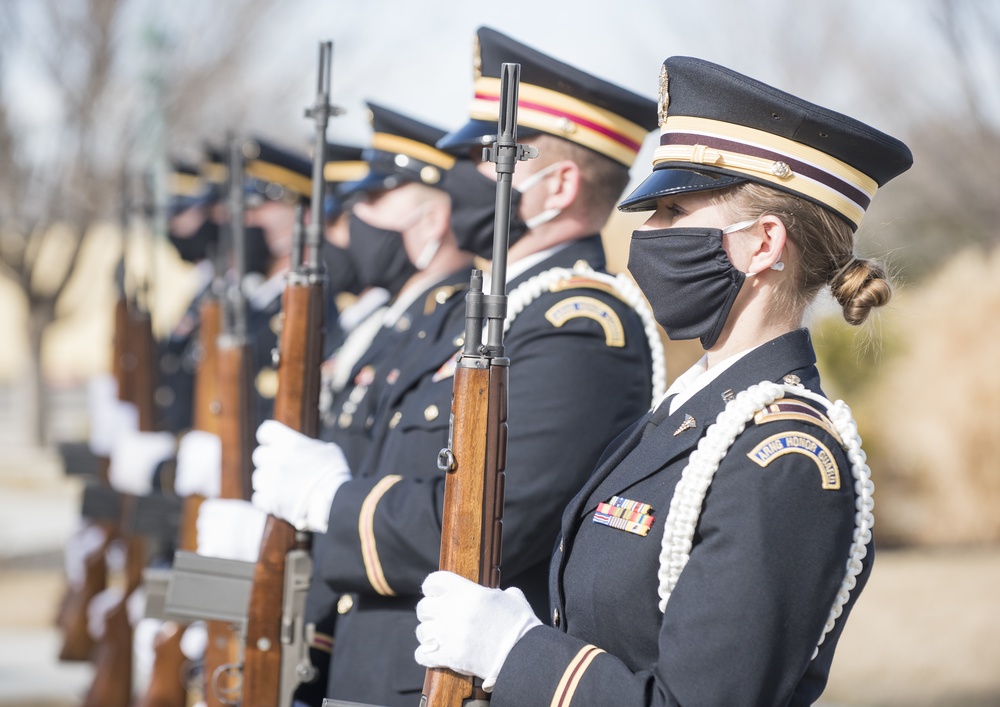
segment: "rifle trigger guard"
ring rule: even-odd
[[[448,448],[444,448],[439,451],[437,461],[437,467],[440,471],[445,472],[453,471],[456,466],[456,461],[453,452]]]

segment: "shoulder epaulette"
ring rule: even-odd
[[[842,440],[828,417],[813,406],[803,401],[789,398],[782,398],[767,405],[754,415],[754,422],[758,425],[784,420],[803,421],[820,427],[829,433],[837,442],[842,444]]]

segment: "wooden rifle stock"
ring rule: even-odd
[[[221,308],[218,298],[209,295],[199,304],[199,348],[201,355],[195,377],[193,417],[195,429],[218,434],[219,424],[219,373],[217,341],[221,328]],[[146,690],[134,707],[185,707],[188,701],[186,673],[187,660],[181,649],[181,643],[186,627],[173,621],[165,621],[157,634],[154,644],[154,662]],[[197,515],[204,497],[192,495],[184,498],[181,515],[178,549],[193,552],[197,550]]]
[[[268,516],[249,598],[243,683],[244,707],[273,707],[280,704],[282,605],[285,577],[285,560],[289,551],[306,546],[292,525],[273,516]],[[309,436],[317,436],[319,420],[319,375],[322,353],[324,292],[322,283],[295,283],[290,281],[285,289],[283,303],[284,318],[279,343],[280,358],[278,391],[275,400],[274,419]]]
[[[87,608],[94,597],[107,587],[108,575],[106,552],[117,530],[112,523],[102,522],[100,526],[104,534],[104,542],[83,558],[84,578],[78,587],[69,586],[61,605],[58,622],[63,634],[59,657],[60,661],[85,661],[91,658],[96,645],[88,630]],[[129,336],[129,315],[126,297],[121,293],[115,304],[111,368],[112,375],[118,384],[118,397],[122,400],[130,400],[135,396],[131,372],[136,365],[130,353],[127,362],[129,376],[125,375],[127,347],[126,343]],[[100,484],[108,486],[109,458],[101,457],[98,474]]]
[[[507,302],[506,273],[511,205],[512,177],[517,161],[536,157],[537,150],[516,143],[516,122],[520,65],[505,62],[502,66],[497,138],[492,147],[484,150],[484,158],[496,163],[497,183],[491,292],[484,295],[482,272],[473,270],[466,302],[466,327],[463,352],[458,360],[455,375],[449,447],[440,451],[438,468],[446,472],[440,567],[490,588],[499,587],[507,436],[508,374],[510,362],[504,355],[503,336]],[[420,707],[466,707],[487,705],[489,697],[481,688],[479,680],[444,669],[430,668],[426,673]],[[487,321],[487,339],[483,342],[483,321]]]
[[[222,457],[221,498],[250,500],[250,480],[252,466],[250,459],[254,443],[254,420],[252,416],[253,374],[250,361],[250,348],[245,338],[223,334],[218,345],[220,418],[218,432],[222,442]],[[233,695],[239,692],[239,684],[221,684],[222,675],[234,675],[235,671],[226,670],[226,666],[237,666],[241,661],[241,646],[237,627],[218,621],[206,621],[208,637],[204,659],[204,701],[208,707],[224,707],[219,694]]]
[[[326,132],[329,116],[336,111],[330,104],[332,42],[322,41],[319,46],[319,64],[316,101],[305,113],[315,122],[315,145],[312,168],[310,224],[302,247],[301,219],[297,219],[297,233],[293,234],[292,265],[283,295],[283,319],[279,342],[278,387],[274,409],[274,419],[308,436],[317,437],[319,426],[320,371],[325,319],[325,278],[320,259],[322,239]],[[286,615],[286,605],[298,612],[295,601],[304,602],[307,579],[302,577],[311,567],[310,557],[302,552],[295,553],[295,572],[287,566],[292,552],[308,549],[308,537],[283,520],[270,515],[266,522],[248,603],[243,684],[243,707],[284,707],[290,705],[298,681],[315,679],[316,671],[308,662],[308,649],[301,631],[302,617]],[[297,655],[293,648],[304,650],[302,657]]]
[[[95,677],[83,702],[84,707],[128,707],[132,696],[132,628],[128,620],[127,604],[132,593],[140,586],[146,559],[145,541],[127,531],[127,527],[135,512],[135,499],[131,496],[123,496],[122,527],[118,530],[125,545],[125,577],[122,599],[106,615],[104,634],[97,645],[95,655]],[[119,399],[134,403],[138,412],[140,432],[153,430],[155,409],[153,398],[155,387],[153,363],[154,347],[149,312],[125,310],[124,330],[126,334],[121,361],[121,375],[119,379]]]
[[[455,373],[451,451],[455,457],[446,477],[440,563],[440,569],[450,571],[483,585],[494,588],[499,586],[504,492],[504,474],[507,440],[507,395],[508,367],[503,360],[484,368],[463,368],[460,361]],[[487,700],[488,696],[474,683],[474,679],[446,669],[427,669],[420,707],[460,707],[470,700]]]

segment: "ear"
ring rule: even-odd
[[[752,231],[756,237],[755,249],[751,256],[748,273],[758,274],[766,271],[781,260],[786,251],[787,231],[781,219],[773,215],[768,214],[761,217],[757,228]]]
[[[544,181],[549,192],[543,205],[545,209],[558,209],[564,211],[576,200],[580,190],[581,172],[579,165],[571,160],[563,160],[553,169],[553,173]]]
[[[427,240],[440,240],[450,227],[450,200],[446,198],[429,198],[425,203],[427,211],[418,223],[421,230],[421,235],[425,236]]]

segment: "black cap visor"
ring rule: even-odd
[[[743,175],[738,177],[728,173],[696,170],[685,167],[662,166],[657,168],[627,197],[619,204],[618,209],[623,212],[638,212],[656,210],[656,199],[670,195],[721,189],[748,181]]]
[[[457,130],[447,134],[436,143],[436,148],[450,154],[466,157],[471,149],[489,146],[496,140],[498,123],[478,120],[471,120],[462,127]],[[518,126],[518,138],[522,139],[540,134],[539,130]]]

